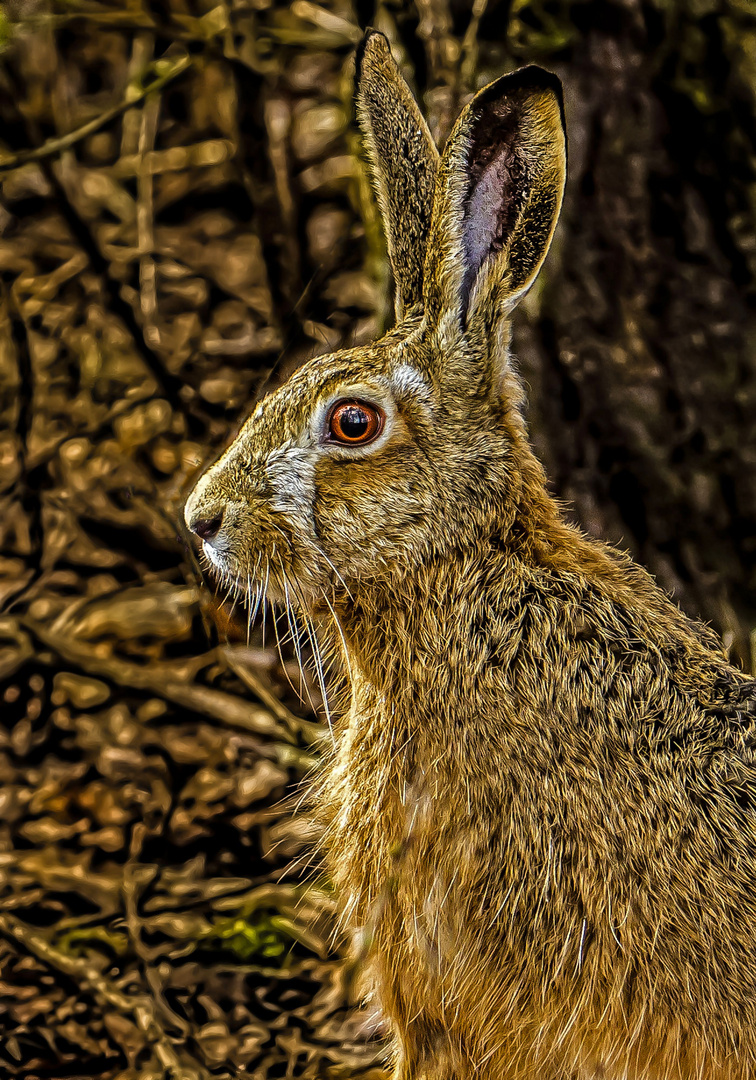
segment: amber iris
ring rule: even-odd
[[[343,401],[336,404],[330,414],[328,426],[328,436],[331,441],[346,445],[364,445],[374,440],[383,428],[384,414],[375,407],[359,401]]]

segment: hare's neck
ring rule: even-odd
[[[427,730],[436,725],[442,734],[450,722],[459,723],[469,710],[470,717],[480,717],[482,700],[489,694],[493,658],[499,667],[506,651],[508,637],[516,638],[518,627],[507,623],[507,596],[520,597],[524,579],[529,576],[527,560],[536,558],[537,540],[493,535],[480,543],[428,561],[393,582],[390,588],[375,589],[340,611],[340,640],[333,642],[346,651],[355,705],[359,709],[362,696],[371,701],[370,711],[385,710],[392,723],[420,724]],[[493,647],[503,655],[492,657]]]
[[[557,507],[543,486],[534,484],[523,503],[528,512],[516,508],[505,525],[472,539],[467,546],[433,556],[384,585],[372,583],[339,608],[338,636],[331,627],[335,649],[345,652],[356,709],[362,694],[372,702],[371,712],[380,706],[397,723],[403,716],[408,725],[421,724],[427,731],[436,726],[443,739],[450,723],[464,723],[467,716],[478,728],[490,710],[486,703],[502,692],[509,677],[513,678],[525,620],[531,632],[545,609],[538,596],[540,589],[553,589],[554,579],[566,575],[572,589],[582,576],[632,608],[634,591],[627,584],[628,567],[621,556],[612,557],[605,547],[592,542],[562,520]],[[654,587],[642,573],[635,584],[643,593]]]

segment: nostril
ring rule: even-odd
[[[223,511],[212,518],[202,519],[193,522],[190,527],[203,541],[208,541],[217,535],[222,523],[223,517]]]

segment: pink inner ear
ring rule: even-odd
[[[516,223],[529,183],[522,158],[517,152],[517,141],[520,134],[517,114],[508,102],[495,102],[476,117],[468,152],[469,187],[463,213],[462,232],[465,266],[463,285],[463,301],[466,305],[476,280],[487,258],[505,246]]]
[[[511,189],[510,155],[505,151],[494,158],[490,165],[486,168],[471,191],[465,213],[463,232],[466,265],[463,290],[467,301],[482,266],[489,254],[500,249],[503,244],[503,223],[502,204]]]

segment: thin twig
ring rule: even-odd
[[[85,673],[103,678],[131,690],[145,691],[233,727],[277,738],[289,743],[293,741],[293,736],[266,708],[250,704],[235,696],[206,686],[181,682],[165,667],[135,664],[116,657],[99,657],[90,649],[68,636],[51,633],[49,629],[32,619],[24,618],[19,623],[42,643],[68,662],[74,664]]]
[[[47,140],[42,146],[22,151],[4,158],[0,157],[0,172],[9,171],[31,162],[44,160],[49,157],[58,155],[95,132],[149,95],[157,92],[189,68],[193,61],[191,56],[184,56],[174,63],[168,71],[140,90],[133,90],[119,103],[73,131],[61,136]]]
[[[128,859],[124,867],[122,890],[127,925],[133,948],[142,965],[143,972],[152,992],[157,1007],[165,1019],[187,1038],[191,1033],[191,1028],[188,1022],[175,1011],[166,1000],[160,978],[142,939],[142,922],[138,908],[139,895],[159,871],[157,867],[140,865],[139,861],[147,832],[147,828],[143,822],[136,822],[133,826]]]
[[[145,99],[141,117],[138,147],[137,190],[136,215],[139,263],[140,302],[143,332],[148,345],[154,348],[160,347],[160,335],[157,323],[158,310],[156,268],[154,256],[155,243],[154,236],[153,178],[147,162],[147,156],[154,148],[157,132],[161,101],[159,94],[152,94]]]

